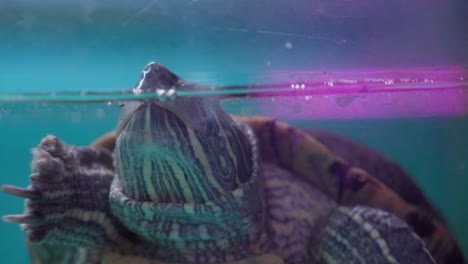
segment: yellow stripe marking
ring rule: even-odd
[[[345,245],[346,248],[351,251],[352,254],[358,259],[359,259],[360,263],[366,263],[366,262],[356,249],[351,245],[347,239],[343,237],[338,233],[334,230],[329,227],[326,227],[326,231],[329,235],[333,237],[339,242]]]
[[[65,217],[76,219],[86,222],[93,222],[99,224],[100,227],[104,229],[106,234],[113,240],[120,243],[126,242],[128,241],[119,235],[112,222],[105,213],[98,211],[92,211],[80,209],[70,209],[65,211],[63,215]]]
[[[193,131],[189,129],[188,132],[189,139],[195,153],[194,153],[196,157],[202,164],[202,168],[206,169],[205,170],[205,176],[211,183],[213,187],[220,190],[222,189],[219,183],[215,180],[212,169],[206,156],[204,150],[204,148],[200,143],[196,137]],[[205,200],[209,200],[206,194],[206,192],[202,191],[202,195],[203,195]]]
[[[153,175],[151,163],[152,157],[151,152],[152,148],[145,150],[151,153],[144,153],[143,158],[143,177],[147,192],[149,196],[152,201],[157,201],[158,199],[155,188],[152,182]],[[145,116],[144,137],[145,146],[153,146],[151,126],[151,118],[150,111],[151,107],[147,107]]]

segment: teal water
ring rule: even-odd
[[[115,127],[119,110],[117,101],[108,105],[107,101],[123,99],[117,91],[133,87],[144,65],[153,60],[159,61],[186,80],[210,86],[280,84],[273,92],[274,96],[234,101],[225,105],[234,114],[259,114],[277,117],[302,128],[319,127],[347,135],[392,157],[407,169],[446,218],[468,256],[468,216],[466,207],[468,195],[464,194],[468,181],[468,66],[468,19],[468,2],[464,0],[387,1],[231,0],[153,0],[115,1],[0,0],[0,168],[0,183],[28,186],[30,151],[45,134],[53,134],[71,144],[85,145]],[[23,235],[18,226],[0,222],[0,255],[4,263],[27,263]],[[0,193],[0,215],[23,212],[23,201]],[[43,105],[33,101],[62,101],[70,103]],[[106,95],[92,95],[91,92],[114,92]],[[27,98],[21,93],[42,93]],[[89,100],[97,101],[92,104],[84,104]],[[60,92],[75,92],[68,96]],[[352,83],[356,79],[366,83]]]

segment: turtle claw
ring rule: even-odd
[[[48,135],[42,139],[39,144],[38,148],[43,150],[49,153],[54,156],[62,156],[65,154],[66,146],[65,144],[52,135]]]
[[[27,188],[20,188],[15,186],[9,185],[4,185],[0,187],[4,192],[5,192],[12,195],[24,198],[34,199],[38,199],[42,196],[40,192],[39,191]]]
[[[64,157],[56,157],[38,147],[33,152],[34,157],[32,162],[33,174],[39,174],[37,175],[30,175],[34,178],[43,180],[54,181],[59,181],[68,176],[67,170],[66,170],[64,162],[67,162]]]
[[[48,182],[45,177],[41,176],[41,174],[37,173],[32,173],[30,176],[30,181],[34,183],[44,183]]]
[[[25,214],[15,215],[7,215],[2,217],[2,219],[6,222],[31,225],[36,224],[37,224],[43,221],[44,219],[43,217],[37,214],[29,213]]]

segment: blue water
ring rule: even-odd
[[[467,72],[468,53],[466,48],[468,41],[467,24],[468,2],[463,0],[393,1],[312,1],[300,0],[284,1],[210,0],[172,1],[164,0],[109,1],[7,0],[0,2],[0,97],[24,92],[101,91],[117,91],[133,87],[143,66],[156,59],[187,80],[206,85],[229,85],[276,82],[276,78],[267,78],[278,72],[336,72],[344,69],[363,73],[359,78],[364,79],[366,74],[384,69],[408,69],[414,67],[456,66],[459,73]],[[460,74],[448,78],[465,86],[459,93],[457,104],[440,105],[444,114],[434,114],[420,102],[443,95],[430,84],[418,86],[426,93],[405,100],[404,104],[376,104],[372,110],[377,114],[370,118],[357,111],[353,118],[342,119],[330,114],[316,111],[320,116],[310,114],[306,108],[295,109],[296,104],[273,102],[261,113],[274,116],[280,113],[304,113],[301,118],[284,116],[280,118],[302,128],[319,127],[347,135],[392,157],[410,172],[436,206],[441,210],[466,254],[468,254],[468,234],[465,186],[468,186],[468,92]],[[116,103],[74,104],[44,104],[24,103],[14,104],[0,100],[0,134],[2,141],[0,149],[0,184],[28,185],[31,156],[30,151],[45,134],[53,134],[71,144],[85,145],[115,127],[119,109]],[[0,222],[0,255],[4,263],[28,263],[22,234],[18,226]],[[23,201],[0,193],[0,215],[23,212]],[[244,100],[228,105],[231,112],[245,114],[258,114],[258,100]],[[381,100],[381,95],[371,94],[356,99],[360,105]],[[379,117],[379,113],[401,112],[402,108],[413,110],[404,115]],[[326,96],[313,102],[327,107]],[[418,80],[438,79],[432,72]],[[354,112],[352,103],[344,112]],[[300,81],[291,76],[290,81]]]

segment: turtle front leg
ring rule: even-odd
[[[2,186],[2,190],[8,193],[25,199],[25,214],[3,216],[4,221],[21,224],[22,229],[26,232],[27,240],[31,242],[57,244],[84,247],[107,247],[129,243],[125,231],[111,214],[108,199],[109,191],[114,172],[112,154],[106,149],[90,147],[76,147],[67,145],[53,136],[46,136],[33,151],[32,172],[30,177],[31,185],[26,188],[20,188],[8,185]]]

